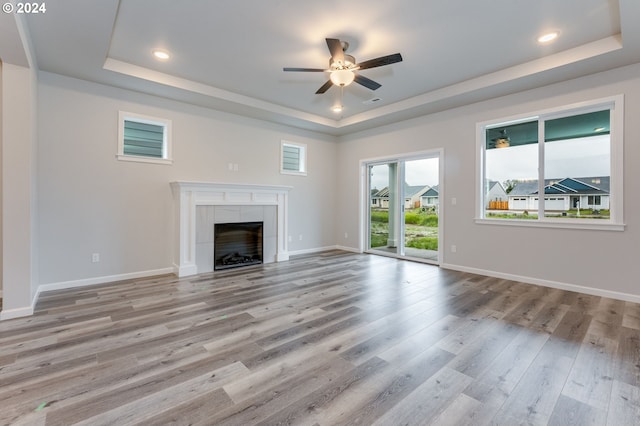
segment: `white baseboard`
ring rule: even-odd
[[[340,250],[352,252],[357,253],[361,253],[361,251],[350,247],[347,247],[336,245],[332,246],[328,246],[309,249],[306,249],[294,251],[289,251],[289,256],[308,254],[318,253],[326,251],[335,250]]]
[[[447,269],[487,276],[515,281],[563,290],[572,291],[597,296],[610,298],[625,301],[636,303],[640,303],[640,295],[637,295],[613,291],[554,281],[493,271],[451,264],[445,263],[440,265],[442,269]]]
[[[61,282],[54,283],[42,284],[39,286],[37,294],[46,291],[66,289],[107,283],[131,279],[143,278],[158,275],[171,274],[176,272],[174,267],[160,269],[121,274],[84,279]]]
[[[292,251],[288,252],[290,256],[300,255],[307,254],[317,253],[325,251],[334,250],[338,247],[336,246],[329,246],[325,247],[322,247]]]
[[[341,250],[349,252],[358,253],[363,253],[363,251],[357,248],[350,247],[337,245],[336,247],[335,245],[335,249]]]
[[[29,306],[7,310],[0,310],[0,321],[29,316],[33,315],[35,309],[35,305],[39,296],[40,292],[40,287],[36,291],[36,292],[31,301],[30,306]]]
[[[0,311],[0,320],[6,320],[23,317],[33,315],[34,311],[34,305],[26,307],[12,309],[8,310],[4,310]]]

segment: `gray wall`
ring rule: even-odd
[[[291,185],[289,215],[290,251],[295,252],[335,245],[333,220],[335,204],[331,196],[333,188],[337,187],[335,160],[337,156],[337,146],[333,138],[154,97],[46,73],[40,73],[38,108],[39,115],[38,186],[40,284],[48,284],[156,270],[172,267],[172,196],[169,182],[178,180],[281,185]],[[116,157],[118,110],[171,119],[173,127],[173,166],[119,161]],[[281,139],[308,144],[308,176],[281,175],[279,171]],[[228,163],[238,163],[238,172],[228,171]],[[100,263],[92,263],[91,253],[100,253]]]
[[[2,252],[3,260],[2,265],[3,317],[29,308],[36,291],[38,283],[36,246],[37,242],[36,175],[36,153],[37,131],[35,100],[37,89],[34,72],[30,68],[4,63],[2,67],[0,96],[2,100],[2,135],[1,139],[2,163],[0,170],[2,177]]]
[[[624,293],[639,296],[634,264],[637,243],[640,239],[637,214],[640,202],[632,190],[640,175],[634,159],[640,158],[640,119],[640,64],[459,108],[340,138],[337,143],[332,137],[307,132],[45,73],[41,74],[39,86],[38,208],[40,284],[55,283],[162,269],[171,266],[172,201],[169,182],[179,180],[293,185],[290,200],[290,251],[295,252],[339,245],[359,249],[360,219],[358,205],[360,175],[359,162],[363,159],[444,148],[444,260],[445,266],[514,277],[533,282],[581,286],[589,290]],[[475,123],[619,94],[625,94],[625,218],[627,226],[624,232],[550,229],[481,225],[474,222],[476,195]],[[168,166],[117,161],[115,157],[118,109],[173,119],[174,165]],[[280,175],[278,164],[281,138],[308,145],[308,177]],[[101,263],[91,263],[93,252],[101,253]],[[228,171],[227,163],[238,163],[239,172]],[[447,250],[454,243],[457,247],[456,254]],[[451,206],[451,197],[457,198],[457,206]]]
[[[603,73],[415,119],[341,138],[339,146],[338,168],[341,185],[338,189],[336,203],[341,220],[335,236],[345,246],[358,247],[359,216],[352,201],[359,196],[359,160],[444,147],[444,183],[445,199],[441,201],[444,217],[444,262],[446,266],[498,275],[526,278],[530,282],[570,284],[600,290],[631,294],[640,298],[640,290],[637,285],[637,247],[640,240],[639,223],[640,199],[636,193],[636,184],[640,179],[640,169],[637,165],[640,147],[640,65],[635,65]],[[474,220],[476,197],[476,148],[475,131],[477,122],[533,112],[547,108],[612,96],[619,94],[625,95],[624,167],[624,204],[626,228],[624,232],[514,227],[475,224]],[[457,253],[451,253],[449,249],[452,244],[457,245]],[[458,200],[454,207],[451,202],[452,196]],[[350,237],[344,240],[345,231]]]

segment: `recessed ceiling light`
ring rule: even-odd
[[[152,52],[153,55],[156,59],[161,60],[167,60],[170,58],[170,54],[166,50],[158,49],[154,49]]]
[[[337,105],[333,107],[332,106],[332,111],[336,113],[338,113],[342,112],[343,108],[341,105]]]
[[[549,43],[555,40],[559,36],[559,32],[555,31],[551,32],[541,35],[537,40],[539,43],[544,44]]]

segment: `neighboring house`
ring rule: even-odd
[[[388,208],[389,204],[389,191],[388,187],[386,187],[380,190],[379,190],[374,194],[371,195],[371,207],[376,208]]]
[[[404,205],[405,209],[408,209],[422,206],[421,201],[422,195],[428,191],[431,187],[427,185],[411,186],[405,183],[404,190]],[[378,208],[389,208],[389,188],[385,187],[377,192],[377,193],[371,196],[371,207]]]
[[[437,209],[439,202],[439,186],[437,185],[432,187],[421,196],[421,207],[433,207]]]
[[[508,202],[508,195],[503,186],[500,182],[496,181],[487,181],[486,195],[485,199],[486,203],[485,208],[500,209],[502,205],[497,203]]]
[[[545,210],[552,211],[566,211],[579,208],[597,210],[603,209],[608,210],[610,198],[609,194],[610,178],[606,177],[594,177],[551,179],[545,180],[544,194],[545,198]],[[509,200],[509,210],[525,210],[534,211],[538,209],[538,183],[535,181],[518,182],[508,196]]]
[[[374,208],[381,208],[381,198],[377,195],[380,190],[376,189],[378,188],[374,188],[370,190],[371,207]]]

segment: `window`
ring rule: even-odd
[[[598,206],[598,208],[601,204],[601,196],[588,196],[588,204],[591,206]]]
[[[621,230],[623,226],[622,209],[622,96],[550,110],[520,118],[513,118],[477,124],[480,165],[480,190],[477,214],[477,222],[559,227],[578,227]],[[503,196],[507,203],[489,202]]]
[[[119,126],[118,149],[117,157],[119,160],[156,163],[163,164],[171,164],[172,160],[171,155],[171,121],[163,119],[145,116],[121,111],[119,114]]]
[[[306,145],[292,142],[282,141],[281,146],[281,173],[286,174],[307,175],[306,166]]]

